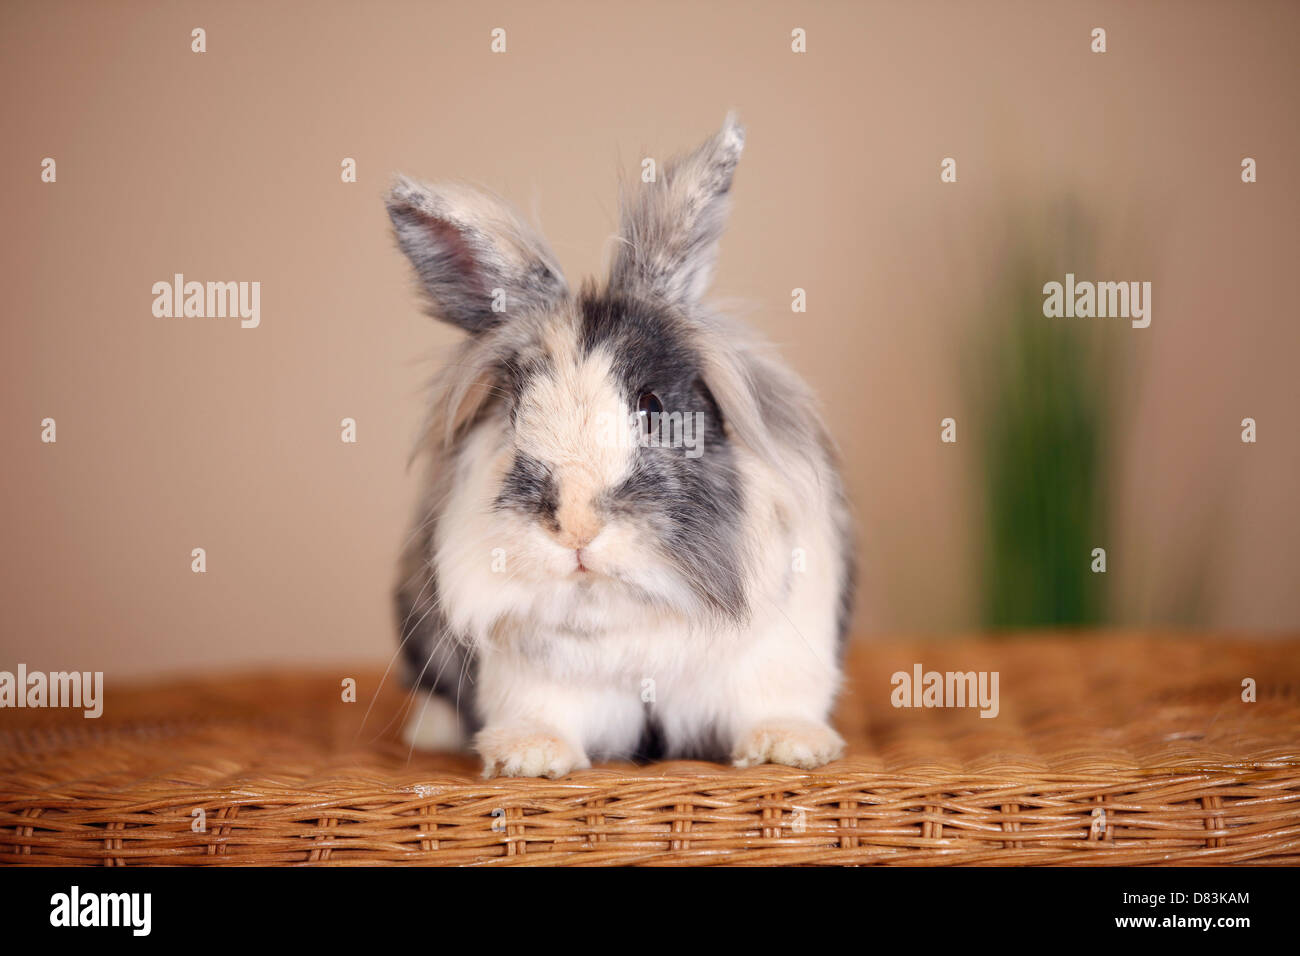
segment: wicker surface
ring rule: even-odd
[[[135,690],[109,688],[104,717],[92,722],[60,711],[0,710],[0,861],[29,864],[430,864],[776,864],[1183,864],[1300,862],[1300,641],[1258,644],[1119,636],[859,646],[837,723],[850,742],[849,757],[813,773],[773,766],[741,770],[696,762],[602,766],[556,781],[479,779],[472,758],[408,754],[393,733],[405,696],[399,687],[384,687],[358,735],[379,674],[358,671],[359,703],[341,702],[340,673],[310,678],[270,677],[197,681]],[[994,720],[960,709],[894,709],[889,675],[919,662],[928,670],[999,671],[1001,712]],[[1258,701],[1241,702],[1242,678],[1258,680]],[[206,833],[192,829],[199,807],[206,816]]]

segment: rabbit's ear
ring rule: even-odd
[[[482,191],[462,185],[429,187],[400,176],[385,200],[399,246],[413,264],[434,316],[476,334],[515,314],[552,305],[567,293],[566,283],[554,257],[540,236],[523,222],[505,202]]]
[[[657,182],[632,184],[623,196],[621,230],[610,273],[610,286],[654,295],[688,308],[698,302],[710,285],[719,239],[724,229],[733,174],[744,146],[744,130],[730,113],[720,131],[688,155],[675,158],[663,168]]]

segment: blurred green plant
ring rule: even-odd
[[[1008,263],[977,327],[967,382],[975,411],[983,521],[980,568],[983,627],[996,631],[1042,627],[1090,627],[1108,622],[1108,574],[1092,572],[1095,548],[1108,548],[1115,466],[1111,452],[1117,384],[1116,351],[1111,344],[1120,327],[1105,320],[1045,318],[1043,282],[1063,279],[1065,270],[1092,279],[1086,229],[1067,211],[1061,255],[1043,254],[1041,245],[1017,239],[1004,261]]]

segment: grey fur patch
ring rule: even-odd
[[[750,613],[740,529],[745,501],[721,412],[701,375],[700,358],[690,346],[690,326],[670,308],[619,294],[599,294],[588,288],[579,298],[582,326],[580,339],[586,351],[602,347],[612,357],[614,374],[621,380],[628,406],[635,409],[642,392],[655,393],[667,414],[689,415],[702,426],[698,457],[687,457],[681,448],[651,446],[638,449],[632,473],[620,487],[608,491],[602,504],[607,511],[626,515],[647,525],[659,541],[662,555],[676,563],[704,606],[736,622],[744,622]]]
[[[842,662],[846,652],[850,626],[855,605],[857,560],[855,537],[848,502],[842,490],[837,495],[837,527],[840,549],[840,572],[837,617],[837,648]]]
[[[730,742],[724,739],[717,727],[711,724],[693,728],[694,734],[690,739],[669,741],[652,708],[647,707],[640,737],[634,751],[627,756],[638,762],[652,762],[665,759],[678,759],[728,762],[730,758]]]
[[[500,509],[510,509],[526,515],[531,515],[550,526],[556,526],[555,517],[558,500],[558,492],[553,476],[547,467],[532,457],[522,453],[517,453],[514,462],[502,482],[501,488],[495,500],[495,506]]]
[[[402,554],[399,582],[394,595],[402,661],[407,683],[444,698],[455,707],[465,735],[475,733],[480,726],[475,705],[477,659],[472,646],[451,630],[442,611],[436,573],[428,561],[435,527],[434,515],[425,514],[423,507],[417,517],[417,524]]]

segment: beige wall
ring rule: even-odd
[[[974,624],[972,437],[941,447],[938,420],[965,414],[954,369],[1002,261],[998,233],[1008,208],[1035,211],[1068,194],[1083,203],[1096,231],[1099,278],[1149,278],[1155,285],[1152,328],[1114,331],[1140,373],[1127,394],[1118,539],[1110,548],[1127,622],[1164,621],[1179,598],[1171,566],[1191,547],[1214,554],[1204,626],[1243,631],[1294,629],[1300,623],[1297,398],[1294,274],[1300,251],[1298,8],[1291,4],[893,5],[759,3],[661,4],[69,4],[6,4],[0,14],[0,82],[8,93],[0,168],[5,199],[0,391],[4,406],[0,666],[96,668],[124,674],[277,661],[386,658],[393,646],[387,589],[415,485],[403,465],[420,411],[419,386],[454,334],[419,315],[406,265],[392,247],[380,198],[390,171],[479,181],[514,199],[541,222],[571,277],[600,270],[614,222],[615,174],[703,139],[734,106],[750,131],[715,290],[779,342],[826,402],[864,531],[862,633],[933,631]],[[260,280],[262,327],[243,331],[231,320],[153,318],[151,284],[178,272],[199,280]],[[1210,540],[1199,540],[1192,517],[1212,511],[1221,518]],[[1258,159],[1260,182],[1242,186],[1237,169],[1243,155]],[[938,183],[941,157],[958,158],[958,184]],[[489,54],[489,29],[507,28],[509,53]],[[1238,421],[1257,418],[1260,443],[1241,445]],[[1109,53],[1089,53],[1091,27],[1108,28]],[[358,420],[360,444],[340,443],[339,419]],[[342,157],[358,159],[360,183],[339,183]],[[793,26],[808,30],[808,54],[788,52]],[[39,442],[39,421],[57,418],[58,444]],[[789,312],[794,286],[808,289],[808,314]],[[207,28],[208,53],[189,52],[192,27]],[[191,548],[207,548],[208,573],[190,573]],[[58,160],[58,183],[39,182],[42,157]]]

